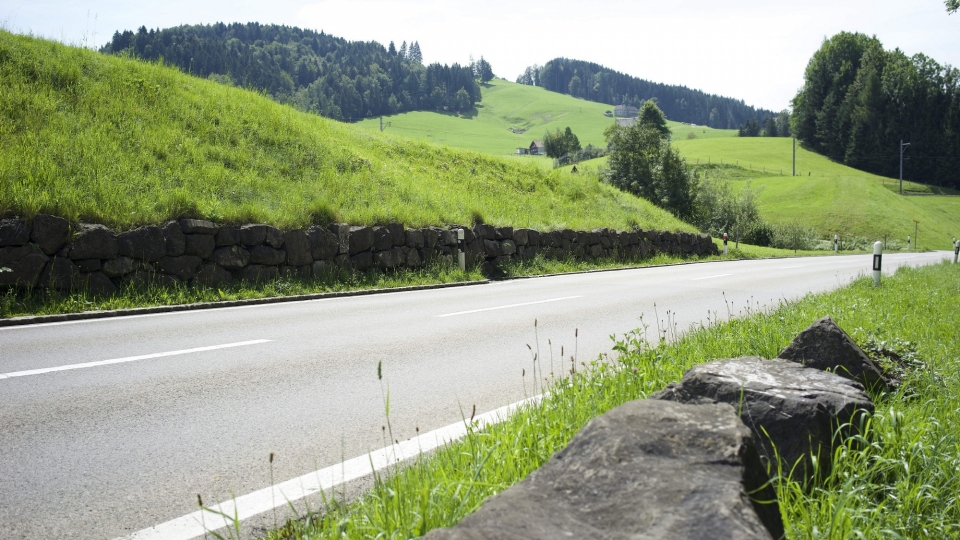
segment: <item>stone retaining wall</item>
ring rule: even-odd
[[[80,224],[72,228],[64,218],[40,214],[30,221],[22,219],[0,219],[0,268],[10,269],[0,273],[0,287],[32,288],[64,290],[84,288],[95,294],[111,294],[127,282],[221,286],[237,281],[270,281],[282,276],[307,278],[342,269],[362,272],[371,269],[420,268],[439,258],[453,262],[457,251],[457,229],[464,228],[468,265],[487,263],[489,269],[512,260],[529,260],[539,254],[552,259],[574,258],[584,260],[609,259],[640,260],[659,253],[694,256],[719,253],[709,235],[638,230],[627,232],[599,229],[591,231],[560,230],[547,232],[479,224],[472,227],[405,229],[400,223],[369,227],[338,224],[285,231],[265,224],[222,225],[203,220],[182,219],[157,226],[145,226],[119,233],[99,224]]]

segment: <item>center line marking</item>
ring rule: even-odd
[[[181,350],[157,353],[98,361],[45,368],[5,373],[0,373],[0,380],[17,377],[36,375],[54,372],[117,364],[142,360],[195,353],[271,342],[272,340],[261,339],[255,340]]]
[[[440,318],[488,311],[512,308],[560,301],[579,298],[583,296],[570,296],[566,297],[544,300],[514,304],[494,307],[471,310],[438,315],[436,317]]]
[[[703,277],[691,279],[691,281],[696,281],[701,280],[712,279],[716,278],[729,276],[733,274],[721,274],[719,275],[718,275]]]

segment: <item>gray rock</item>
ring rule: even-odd
[[[172,256],[179,256],[184,254],[186,246],[186,240],[179,222],[172,221],[165,224],[162,228],[166,244],[167,255]]]
[[[884,389],[889,385],[881,370],[847,334],[828,316],[816,321],[798,335],[777,357],[793,361],[817,369],[830,371],[839,375],[859,382],[868,388],[879,390]]]
[[[362,252],[370,250],[374,244],[374,233],[373,228],[364,226],[353,226],[349,228],[349,254],[352,256]]]
[[[360,272],[363,272],[369,269],[373,266],[374,262],[372,253],[368,251],[364,251],[350,257],[349,262],[350,267]]]
[[[250,264],[259,265],[267,265],[276,266],[284,263],[286,259],[286,253],[282,250],[272,248],[264,245],[255,246],[250,249]]]
[[[438,245],[446,246],[451,247],[456,247],[458,244],[458,236],[456,230],[443,230],[440,232],[440,236],[438,240]]]
[[[34,217],[32,225],[32,229],[30,237],[31,242],[36,243],[45,254],[52,255],[56,253],[65,243],[67,239],[69,231],[69,223],[66,219],[45,214],[39,214]]]
[[[287,264],[298,267],[311,265],[313,261],[311,240],[303,230],[292,230],[284,233],[284,249],[286,252],[286,258]]]
[[[528,245],[529,241],[529,229],[520,228],[513,231],[513,239],[517,246],[524,246]]]
[[[112,230],[100,224],[81,224],[70,249],[69,256],[72,260],[89,259],[112,259],[118,255],[118,244],[116,236]]]
[[[494,240],[483,240],[485,257],[492,258],[498,257],[502,255],[502,248],[500,243]]]
[[[402,248],[396,247],[386,251],[374,253],[374,262],[378,268],[385,269],[392,269],[402,265],[406,262],[406,258]]]
[[[47,263],[39,277],[38,286],[43,288],[47,288],[59,290],[71,290],[79,283],[80,273],[73,261],[67,258],[59,257],[54,257]]]
[[[204,259],[208,259],[216,248],[216,243],[214,235],[202,234],[186,234],[185,237],[186,242],[185,246],[184,255],[193,256],[197,256]]]
[[[241,281],[254,282],[258,282],[262,283],[277,280],[279,273],[277,266],[268,266],[255,264],[251,264],[241,269],[234,273],[234,278]]]
[[[759,461],[752,433],[740,422],[733,407],[724,404],[696,406],[646,400],[626,403],[590,421],[560,452],[518,484],[485,501],[480,509],[464,518],[454,529],[436,529],[425,536],[425,540],[551,540],[565,538],[619,540],[691,539],[766,540],[782,537],[784,532],[775,495],[770,487],[760,489],[768,479]],[[762,505],[755,501],[773,501]]]
[[[490,225],[482,224],[474,224],[473,231],[476,237],[485,240],[496,240],[496,228]]]
[[[337,236],[325,228],[317,226],[313,226],[307,232],[310,242],[312,258],[315,260],[331,260],[339,253],[339,240]]]
[[[393,246],[393,238],[391,233],[387,227],[377,226],[373,228],[374,242],[373,249],[377,251],[383,251],[390,250]]]
[[[212,255],[210,260],[227,270],[237,270],[247,265],[250,260],[250,252],[239,246],[228,246],[217,248]]]
[[[283,233],[279,228],[267,225],[265,228],[265,236],[264,243],[267,245],[276,249],[283,247],[284,239]]]
[[[232,275],[225,269],[216,264],[209,263],[203,265],[196,273],[194,280],[196,284],[207,287],[216,288],[232,284],[233,280]]]
[[[158,262],[158,267],[161,272],[175,276],[181,280],[186,281],[193,279],[202,261],[201,257],[193,255],[185,255],[177,257],[166,257]],[[212,239],[212,235],[207,237]]]
[[[163,229],[155,226],[146,226],[119,234],[117,238],[118,250],[119,255],[151,262],[155,262],[167,255],[167,244]]]
[[[219,226],[209,221],[196,219],[180,219],[179,222],[183,233],[188,234],[201,234],[214,235],[219,231]]]
[[[29,224],[24,219],[7,218],[9,219],[0,219],[0,247],[13,246],[20,246],[25,244],[30,241],[31,231]]]
[[[400,247],[404,245],[406,241],[406,237],[403,225],[399,223],[389,223],[386,227],[390,233],[392,238],[393,246],[396,247]]]
[[[405,265],[409,268],[418,268],[424,264],[421,258],[417,249],[410,248],[408,252],[405,255]]]
[[[84,289],[92,296],[110,296],[117,292],[117,288],[111,280],[103,273],[98,271],[91,273],[82,275],[80,279],[80,283]]]
[[[517,251],[517,247],[516,243],[512,240],[507,239],[500,242],[502,255],[507,256],[514,255]]]
[[[427,228],[422,230],[424,238],[425,247],[431,249],[435,247],[439,239],[440,231],[435,228]]]
[[[100,259],[86,259],[84,260],[74,261],[79,271],[86,273],[95,272],[101,270],[102,265]]]
[[[133,272],[136,268],[135,261],[129,257],[120,256],[114,259],[111,259],[104,262],[101,267],[101,271],[108,277],[115,278],[123,276]]]
[[[513,227],[505,226],[501,227],[495,227],[496,234],[496,240],[502,240],[513,239]]]
[[[417,249],[421,249],[425,247],[425,239],[422,231],[414,229],[405,230],[405,245],[410,248]]]
[[[28,289],[35,287],[42,272],[50,259],[38,246],[28,244],[21,246],[12,246],[0,247],[0,268],[6,268],[11,271],[0,271],[0,286],[14,287]]]
[[[812,477],[810,454],[819,454],[821,473],[829,473],[837,428],[844,425],[841,435],[848,436],[858,432],[861,414],[873,412],[873,404],[860,384],[831,373],[805,367],[797,363],[780,359],[767,360],[756,356],[713,361],[695,366],[686,372],[679,383],[673,383],[649,398],[677,401],[683,403],[727,403],[737,407],[744,423],[752,429],[761,448],[761,456],[773,472],[777,470],[776,454],[780,456],[785,476],[797,464],[792,477],[800,481]]]
[[[240,243],[240,236],[239,227],[235,226],[220,226],[220,227],[215,237],[215,242],[217,247],[235,245]]]
[[[601,244],[595,244],[589,248],[589,252],[590,256],[596,259],[598,258],[602,258],[604,254],[603,248]]]
[[[541,245],[541,235],[539,231],[533,230],[532,229],[527,231],[528,241],[527,245],[536,247]]]
[[[338,239],[339,248],[338,250],[338,254],[349,254],[350,248],[350,227],[348,224],[340,223],[332,223],[328,228]]]
[[[240,227],[239,234],[240,242],[245,246],[251,247],[252,246],[262,245],[266,238],[266,225],[256,224],[250,224]]]

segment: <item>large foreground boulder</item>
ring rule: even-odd
[[[654,400],[629,402],[591,421],[574,437],[570,444],[520,483],[487,500],[479,510],[463,519],[455,528],[434,530],[424,538],[431,540],[599,538],[606,539],[761,539],[780,538],[784,532],[773,489],[764,485],[768,480],[758,459],[752,435],[729,405],[686,405]]]
[[[881,370],[864,352],[848,334],[843,330],[828,316],[816,321],[797,336],[777,357],[796,362],[812,368],[833,372],[841,376],[858,381],[868,388],[876,390],[882,390],[895,385],[896,381],[887,381]]]
[[[777,473],[777,455],[783,465],[783,473],[799,481],[813,477],[811,455],[819,455],[820,473],[829,472],[836,435],[848,436],[858,432],[862,414],[873,412],[873,404],[859,383],[831,373],[810,368],[794,362],[780,359],[769,360],[758,357],[743,357],[715,361],[695,366],[687,371],[680,382],[671,384],[649,398],[688,403],[727,403],[737,408],[743,421],[753,432],[761,449],[761,455],[772,475]]]

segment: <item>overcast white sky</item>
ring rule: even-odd
[[[922,52],[943,64],[960,65],[960,13],[948,16],[942,0],[742,0],[665,0],[653,1],[597,0],[590,2],[563,0],[533,2],[493,0],[478,2],[439,0],[272,0],[268,1],[182,0],[151,1],[123,0],[0,0],[0,25],[8,30],[56,39],[67,43],[100,46],[117,30],[168,27],[183,24],[254,21],[290,25],[319,30],[351,40],[374,40],[383,43],[418,40],[426,62],[466,63],[470,55],[488,59],[497,75],[512,80],[527,66],[561,56],[595,62],[652,81],[682,85],[744,100],[749,104],[775,110],[785,109],[801,84],[805,65],[824,38],[840,31],[857,31],[877,36],[888,50],[897,47],[909,54]]]

